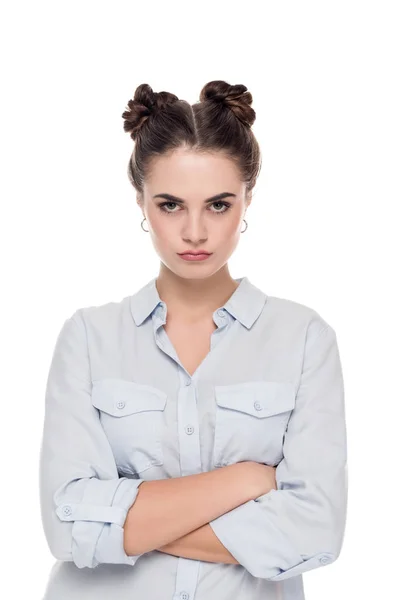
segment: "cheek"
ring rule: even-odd
[[[148,213],[148,223],[150,220],[150,224],[146,227],[151,230],[151,234],[154,240],[161,244],[166,243],[168,239],[171,235],[173,229],[173,225],[166,223],[166,218],[161,214],[159,210],[155,209]],[[151,222],[151,228],[149,227]]]
[[[218,250],[220,257],[224,257],[228,258],[236,248],[240,239],[240,223],[239,219],[235,218],[233,219],[226,219],[226,221],[220,225],[216,224],[213,232],[209,231],[209,238],[213,245]],[[225,220],[221,218],[221,222]]]
[[[161,256],[165,256],[172,251],[176,242],[176,233],[173,224],[166,223],[168,220],[159,215],[149,215],[149,220],[151,217],[151,229],[149,234],[155,251]]]
[[[218,231],[221,238],[226,240],[227,244],[232,245],[236,245],[240,237],[240,232],[241,228],[244,228],[243,221],[240,213],[237,214],[229,215],[228,219],[220,219],[225,222],[223,222],[222,226],[223,227],[219,226],[215,229]]]

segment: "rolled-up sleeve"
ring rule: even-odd
[[[52,357],[46,386],[44,423],[40,453],[40,507],[44,532],[50,550],[54,557],[62,561],[72,561],[80,568],[86,567],[93,568],[102,563],[134,564],[141,555],[129,556],[124,551],[124,525],[128,510],[135,502],[142,479],[133,479],[119,476],[111,447],[101,424],[98,411],[91,403],[91,378],[85,324],[81,308],[65,321],[58,335]]]
[[[274,581],[286,579],[337,560],[342,547],[346,520],[348,483],[347,464],[347,441],[343,375],[335,331],[323,320],[323,325],[313,322],[308,328],[303,356],[303,365],[296,396],[296,404],[290,416],[283,444],[283,458],[275,469],[277,488],[226,513],[210,522],[212,529],[222,543],[236,559],[254,576]]]

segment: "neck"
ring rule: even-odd
[[[169,318],[176,316],[181,320],[191,322],[209,318],[216,309],[224,304],[232,294],[239,284],[230,274],[227,265],[209,277],[196,279],[179,277],[162,264],[156,282],[157,291],[160,297],[167,305]]]

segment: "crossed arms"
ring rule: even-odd
[[[209,522],[236,507],[276,487],[274,474],[275,469],[266,465],[256,465],[250,461],[231,465],[210,472],[173,479],[142,482],[138,489],[138,497],[128,513],[124,529],[124,550],[129,555],[135,555],[154,550],[182,557],[211,562],[239,564],[215,534]]]

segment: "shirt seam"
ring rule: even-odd
[[[323,329],[319,331],[319,332],[315,338],[311,343],[308,349],[309,352],[311,348],[312,348],[322,335],[324,333],[329,329],[332,329],[330,325],[329,324],[325,325]],[[307,335],[306,337],[303,350],[303,363],[302,367],[304,364],[304,360],[306,351],[307,341]]]
[[[296,398],[298,392],[301,385],[302,378],[304,367],[304,363],[306,355],[307,339],[308,330],[310,325],[309,324],[305,338],[303,349],[301,366],[300,375],[298,379],[298,384],[296,390]],[[307,351],[314,347],[315,344],[325,332],[333,328],[327,323],[319,332],[312,342]]]

